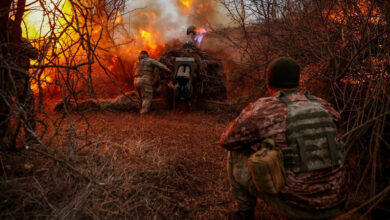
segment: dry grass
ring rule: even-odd
[[[201,113],[157,113],[144,117],[129,113],[99,112],[89,112],[84,115],[86,120],[80,120],[76,125],[76,135],[83,136],[88,129],[88,144],[83,147],[82,140],[76,141],[77,146],[71,159],[68,152],[67,145],[67,133],[60,134],[56,147],[49,147],[49,151],[61,162],[56,162],[33,151],[28,150],[17,153],[1,154],[2,175],[0,183],[0,218],[19,218],[98,219],[217,219],[225,218],[226,214],[235,208],[235,204],[230,193],[228,179],[226,173],[226,151],[217,145],[220,135],[230,120],[230,116]],[[258,206],[259,219],[278,219],[277,215],[273,214],[266,206]],[[94,181],[90,182],[75,172],[66,168],[65,163],[70,165]],[[65,122],[64,128],[69,127]]]

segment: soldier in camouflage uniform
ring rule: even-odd
[[[291,106],[297,107],[306,105],[319,106],[320,112],[311,112],[300,115],[301,118],[312,115],[312,119],[306,121],[316,126],[323,126],[321,133],[326,130],[328,135],[333,132],[335,136],[339,136],[335,124],[341,117],[328,102],[320,98],[298,92],[300,70],[299,65],[291,58],[282,57],[271,62],[267,71],[267,85],[272,96],[259,99],[255,102],[248,105],[241,113],[228,127],[221,138],[221,145],[228,150],[228,169],[233,195],[239,206],[239,211],[232,213],[230,219],[254,219],[254,210],[258,197],[264,201],[280,214],[289,218],[310,219],[326,219],[331,218],[338,214],[346,198],[345,187],[345,169],[341,161],[335,160],[323,169],[306,169],[317,162],[326,161],[321,158],[309,160],[305,169],[297,170],[288,160],[291,155],[288,151],[291,145],[292,131],[302,128],[314,138],[316,142],[321,141],[317,136],[317,127],[313,129],[310,125],[298,126],[291,123]],[[284,156],[285,178],[285,185],[277,196],[261,193],[256,190],[248,166],[248,158],[254,151],[250,148],[253,144],[261,142],[264,138],[272,138],[281,150]]]
[[[155,66],[156,67],[160,68],[168,72],[172,72],[169,68],[163,64],[153,59],[149,58],[147,51],[142,51],[139,56],[139,58],[136,62],[134,66],[134,85],[138,92],[141,102],[141,108],[140,113],[144,114],[148,112],[150,108],[153,96],[153,85],[156,78],[154,70]]]
[[[35,137],[31,132],[35,130],[36,125],[34,115],[34,95],[31,89],[30,80],[31,76],[28,70],[30,67],[30,59],[38,59],[38,50],[32,46],[30,42],[21,36],[21,28],[15,25],[15,22],[11,20],[8,29],[8,36],[9,42],[4,48],[7,52],[5,56],[1,59],[3,66],[7,66],[8,68],[1,68],[0,109],[0,139],[2,143],[3,139],[9,131],[9,122],[11,110],[11,105],[15,104],[21,116],[25,132],[25,142],[30,143],[35,143]]]
[[[187,46],[195,46],[195,40],[194,40],[196,33],[196,27],[194,26],[189,26],[187,29],[187,36],[189,37],[184,40],[184,45]]]

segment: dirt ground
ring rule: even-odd
[[[234,115],[197,112],[189,113],[167,112],[153,113],[144,117],[134,113],[100,111],[84,113],[74,125],[76,131],[71,133],[70,122],[63,122],[53,143],[47,150],[51,154],[46,156],[31,149],[43,149],[36,146],[18,153],[1,153],[0,212],[0,219],[43,218],[77,219],[225,219],[227,214],[236,208],[229,189],[229,184],[226,172],[226,150],[218,146],[219,137]],[[274,213],[265,205],[260,202],[256,210],[258,219],[281,219]],[[56,131],[51,128],[47,136],[51,136]],[[78,119],[80,115],[72,115],[72,119]],[[70,144],[69,140],[77,140]]]

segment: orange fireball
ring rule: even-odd
[[[187,8],[188,8],[192,5],[192,1],[190,0],[180,0],[180,3]]]

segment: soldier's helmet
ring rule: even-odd
[[[138,57],[140,59],[142,59],[148,57],[149,55],[147,51],[141,51]]]
[[[193,26],[189,26],[187,29],[187,35],[190,35],[192,32],[195,36],[196,32],[196,27],[192,25]]]
[[[297,62],[293,59],[289,57],[279,57],[281,58],[274,59],[268,66],[266,76],[266,81],[268,85],[269,86],[275,88],[295,88],[299,86],[300,74],[300,67]]]

